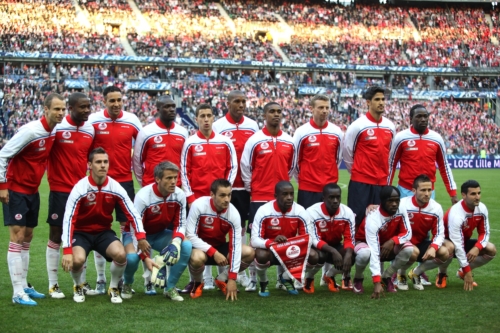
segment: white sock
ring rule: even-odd
[[[203,272],[205,268],[205,266],[199,267],[201,268],[196,268],[192,267],[190,264],[188,265],[191,278],[191,281],[197,282],[201,282],[203,278]]]
[[[87,282],[86,277],[86,273],[87,263],[88,257],[83,265],[81,272],[81,283]]]
[[[324,266],[319,264],[315,265],[311,265],[307,264],[305,273],[305,277],[307,278],[314,279],[315,274]]]
[[[255,262],[256,274],[257,274],[259,278],[259,282],[266,282],[268,281],[267,272],[267,268],[269,267],[270,263],[268,262],[265,264],[260,264],[256,261],[253,262]]]
[[[49,284],[49,289],[54,285],[58,283],[58,271],[60,256],[60,245],[50,240],[49,240],[47,245],[46,252],[46,265],[48,274]]]
[[[23,241],[21,254],[23,262],[23,271],[22,280],[23,288],[27,288],[28,287],[27,278],[30,257],[29,253],[30,247],[30,243],[26,242],[24,242]]]
[[[336,269],[333,265],[332,265],[330,269],[326,272],[326,275],[330,277],[333,277],[338,274],[342,274],[344,272],[341,270]]]
[[[470,268],[473,269],[480,267],[486,264],[491,261],[494,257],[494,256],[483,255],[481,256],[477,256],[475,260],[470,264]]]
[[[325,263],[322,268],[322,276],[327,275],[327,273],[333,266],[333,265],[329,263]]]
[[[82,280],[82,277],[84,270],[83,266],[79,271],[76,272],[72,270],[70,273],[73,279],[75,285],[81,285],[86,280]]]
[[[256,283],[257,281],[257,275],[256,270],[255,263],[253,260],[252,262],[248,268],[250,277],[250,280]]]
[[[440,265],[444,264],[442,261],[436,258],[432,260],[427,260],[421,263],[416,267],[413,271],[414,274],[419,275],[425,272],[426,271],[433,269],[440,266]]]
[[[451,255],[448,259],[448,260],[443,263],[443,264],[438,267],[438,272],[441,273],[447,274],[447,271],[448,267],[452,261],[453,259],[453,255]]]
[[[124,272],[126,267],[127,261],[121,264],[114,261],[111,262],[110,269],[111,275],[110,288],[117,288],[118,286],[119,281],[122,276]]]
[[[356,252],[355,265],[355,276],[353,276],[357,279],[363,279],[364,277],[364,271],[370,260],[370,249],[368,248],[362,248]]]
[[[212,266],[210,265],[206,265],[204,269],[203,276],[203,278],[204,280],[211,279],[213,278],[212,273]]]
[[[226,266],[216,266],[217,268],[218,275],[224,272],[225,270],[226,272]]]
[[[407,264],[413,252],[413,247],[411,246],[410,246],[402,248],[399,253],[396,256],[389,266],[382,275],[382,278],[387,278],[392,276],[395,272],[402,267]]]
[[[228,271],[226,266],[218,266],[218,270],[219,268],[223,268],[222,272],[219,271],[219,273],[216,279],[224,282],[228,280]]]
[[[102,255],[95,251],[94,252],[94,258],[97,275],[97,282],[101,281],[106,282],[106,277],[105,273],[106,267],[106,260]]]
[[[276,269],[277,281],[279,281],[279,278],[281,274],[284,274],[285,270],[283,269],[281,265],[277,265],[279,266],[276,266]]]
[[[147,286],[151,281],[151,274],[149,270],[148,270],[146,265],[144,261],[142,261],[143,272],[144,272],[142,276],[144,279],[144,286]]]
[[[13,296],[17,295],[19,292],[23,292],[22,280],[23,270],[23,263],[21,253],[23,245],[11,242],[10,241],[7,256],[7,261],[11,278],[13,289]]]

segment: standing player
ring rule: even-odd
[[[74,281],[74,301],[80,303],[85,301],[82,285],[83,266],[90,251],[97,251],[103,255],[107,261],[113,261],[110,268],[111,274],[110,287],[107,291],[112,303],[122,303],[118,288],[118,282],[126,267],[126,255],[125,250],[115,233],[111,228],[113,218],[112,214],[117,204],[120,205],[127,219],[130,220],[136,235],[139,249],[144,253],[149,253],[151,247],[145,237],[140,215],[134,207],[125,190],[120,184],[107,175],[109,167],[109,160],[106,151],[100,147],[93,150],[89,155],[88,164],[90,175],[80,180],[73,188],[67,202],[63,223],[63,254],[62,266],[65,270],[70,272]]]
[[[18,131],[7,143],[0,152],[0,200],[3,204],[4,220],[4,225],[9,227],[10,238],[7,261],[13,287],[13,303],[33,306],[38,304],[30,298],[45,298],[44,294],[39,293],[27,283],[27,276],[29,264],[29,254],[30,244],[33,237],[33,229],[37,226],[40,203],[38,189],[46,168],[50,152],[55,139],[54,127],[63,120],[66,107],[64,99],[61,95],[53,93],[44,98],[44,115],[41,119],[33,121],[21,127]]]
[[[401,192],[402,197],[413,196],[412,187],[414,179],[420,174],[424,174],[429,176],[432,182],[433,189],[436,178],[436,165],[437,165],[447,190],[451,198],[452,204],[457,203],[456,189],[456,185],[450,168],[447,162],[446,153],[446,149],[442,137],[435,131],[428,129],[429,113],[423,105],[417,104],[410,109],[410,117],[412,125],[409,129],[399,132],[396,136],[390,152],[390,171],[388,180],[389,184],[392,184],[397,164],[400,163],[398,187]],[[432,199],[435,198],[434,190],[432,194]]]
[[[259,130],[257,123],[244,115],[246,107],[247,99],[245,95],[242,91],[235,90],[230,92],[227,98],[229,110],[225,117],[222,117],[213,124],[214,131],[227,137],[232,141],[236,151],[238,164],[240,163],[245,144],[249,138]],[[242,243],[246,245],[246,227],[245,222],[248,217],[250,202],[250,193],[246,191],[241,176],[240,168],[238,168],[237,174],[233,186],[233,192],[231,198],[231,202],[238,211],[241,217],[242,233]],[[245,271],[239,272],[238,279],[243,287],[247,287],[249,282]],[[205,273],[208,271],[209,276],[205,276],[205,282],[211,275],[211,271],[210,266],[206,266]],[[252,273],[252,265],[249,269]],[[255,271],[253,268],[253,275]]]
[[[312,119],[307,123],[298,128],[295,133],[293,138],[296,151],[296,174],[299,189],[298,192],[297,203],[307,209],[314,204],[322,201],[323,197],[323,188],[327,183],[338,183],[338,171],[342,158],[342,151],[341,147],[343,135],[341,128],[327,121],[330,113],[330,102],[329,98],[323,95],[316,95],[311,99],[310,104],[312,111]],[[323,267],[323,276],[332,267],[328,262]],[[321,279],[321,285],[325,281]]]
[[[60,250],[62,231],[62,224],[67,200],[74,185],[87,174],[87,160],[94,137],[94,127],[87,121],[91,112],[91,106],[89,97],[79,91],[70,95],[68,100],[69,112],[60,124],[56,126],[56,137],[48,160],[48,181],[50,189],[48,214],[47,221],[50,227],[49,232],[49,238],[46,251],[46,262],[49,281],[49,295],[53,298],[65,298],[64,294],[60,289],[58,283],[58,270],[60,258]],[[85,280],[83,284],[87,294],[91,295],[93,291]]]
[[[187,139],[182,149],[181,160],[181,175],[183,188],[186,193],[187,201],[189,206],[196,199],[201,197],[210,195],[210,184],[216,179],[226,179],[232,184],[236,178],[238,167],[237,153],[231,139],[227,136],[219,134],[213,130],[214,116],[211,106],[207,104],[200,104],[196,109],[196,119],[199,129],[196,134]],[[210,269],[204,285],[206,290],[215,288],[213,282]],[[185,287],[184,292],[190,292]]]
[[[351,209],[345,205],[341,204],[341,189],[336,183],[329,183],[324,186],[323,191],[323,202],[314,204],[306,210],[311,218],[320,240],[318,246],[328,244],[326,251],[323,247],[319,252],[319,261],[317,266],[321,266],[325,263],[335,264],[324,274],[322,278],[326,283],[330,291],[338,293],[339,289],[334,278],[335,274],[343,273],[342,289],[347,290],[352,290],[353,288],[350,278],[350,271],[354,261],[353,253],[354,249],[353,243],[355,231],[355,218]],[[314,292],[314,275],[319,268],[310,272],[306,277],[306,284],[303,290],[307,293]]]
[[[412,257],[416,259],[418,255],[418,249],[412,245],[410,241],[412,233],[407,213],[404,207],[400,206],[400,194],[398,189],[392,186],[384,186],[380,192],[380,198],[381,204],[377,210],[366,216],[355,235],[356,243],[355,249],[356,255],[356,268],[353,291],[356,293],[363,293],[363,272],[369,260],[372,277],[375,287],[371,298],[379,298],[383,290],[381,283],[382,281],[386,287],[388,292],[397,292],[392,282],[391,277],[400,268],[404,265],[408,264]],[[380,263],[382,261],[391,261],[390,265],[382,274]]]
[[[182,148],[188,136],[188,131],[183,127],[175,123],[176,114],[175,107],[175,103],[170,96],[165,95],[159,97],[156,104],[158,112],[158,118],[152,123],[142,128],[137,136],[134,148],[133,160],[134,172],[139,183],[143,186],[155,183],[154,170],[159,163],[168,160],[178,166],[180,165]],[[179,175],[177,186],[181,187],[181,180]]]
[[[464,289],[471,292],[476,285],[473,279],[472,270],[488,263],[496,256],[496,249],[495,245],[489,242],[490,230],[488,215],[488,211],[485,205],[480,202],[481,196],[481,191],[480,184],[474,180],[469,180],[461,185],[462,200],[450,208],[446,213],[444,219],[447,237],[455,244],[455,254],[461,267],[456,274],[464,281]],[[477,229],[478,239],[471,239],[473,232]]]
[[[279,181],[275,186],[275,196],[276,200],[266,203],[259,208],[252,224],[251,243],[255,249],[255,262],[259,279],[259,295],[263,297],[269,297],[267,270],[271,265],[282,266],[279,261],[270,249],[271,243],[285,243],[290,238],[300,235],[310,234],[313,239],[312,245],[321,250],[324,248],[332,253],[332,248],[319,240],[315,231],[314,226],[310,225],[310,218],[304,208],[294,202],[294,189],[292,185],[289,181]],[[283,267],[278,279],[285,287],[289,294],[294,295],[299,295],[290,276]],[[311,248],[308,260],[306,272],[309,276],[310,271],[315,269],[318,259],[318,253]],[[310,292],[314,292],[314,285],[309,284]]]
[[[420,175],[415,178],[412,187],[414,196],[402,198],[400,206],[406,208],[412,229],[411,243],[419,249],[419,255],[416,262],[422,263],[408,273],[408,277],[412,280],[414,289],[423,290],[424,288],[421,282],[421,274],[428,270],[438,267],[445,270],[452,261],[454,248],[453,243],[445,239],[443,219],[443,211],[441,205],[431,198],[432,191],[432,180],[426,175]],[[398,279],[397,288],[403,290],[407,290],[408,286],[406,280],[406,269],[410,267],[405,264],[398,272]],[[446,274],[439,273],[436,282],[436,287],[441,288],[446,288]],[[432,231],[433,237],[432,241],[428,239],[428,234]]]
[[[193,299],[202,296],[203,289],[202,276],[205,264],[224,266],[230,266],[218,275],[215,281],[218,287],[226,296],[226,300],[237,300],[236,280],[238,272],[247,268],[254,258],[254,249],[241,243],[241,220],[238,212],[234,206],[230,203],[232,190],[230,182],[225,179],[218,179],[211,183],[210,197],[200,197],[191,206],[187,222],[187,237],[191,240],[193,248],[189,265],[190,274],[193,279],[193,285],[190,294]]]
[[[348,205],[353,211],[356,217],[356,227],[361,223],[365,216],[366,209],[370,204],[380,204],[379,195],[381,188],[387,184],[387,177],[389,173],[389,154],[393,138],[395,134],[395,125],[383,115],[385,108],[385,90],[377,85],[367,89],[365,96],[369,109],[368,113],[354,121],[347,129],[343,143],[343,156],[347,169],[351,175],[348,190]]]
[[[164,291],[165,296],[175,301],[183,301],[182,297],[177,293],[175,286],[187,265],[191,254],[191,242],[185,238],[186,220],[186,200],[184,192],[176,186],[179,169],[174,163],[167,161],[158,164],[154,170],[155,183],[145,186],[137,193],[134,203],[136,210],[142,215],[142,222],[147,235],[146,239],[154,250],[159,251],[172,246],[177,255],[172,258],[172,265]],[[134,275],[137,270],[139,262],[139,256],[135,251],[131,252],[127,251],[127,264],[124,275],[124,283],[121,294],[122,298],[127,299],[132,298],[132,284],[134,280]],[[133,241],[131,233],[127,233],[123,242],[125,247]]]
[[[115,86],[111,86],[104,89],[103,93],[106,109],[100,112],[92,114],[89,118],[89,122],[94,126],[95,132],[95,136],[93,147],[102,147],[108,152],[110,166],[108,175],[118,182],[126,191],[130,200],[134,201],[134,187],[131,170],[132,162],[132,148],[133,141],[137,136],[142,126],[137,116],[129,112],[122,111],[123,101],[121,90]],[[98,252],[94,251],[94,256],[98,275],[96,287],[96,292],[103,295],[106,291],[105,260]],[[127,221],[126,214],[122,211],[121,206],[117,204],[116,209],[116,218],[120,223],[123,230]],[[151,283],[149,288],[154,291]]]
[[[289,181],[293,175],[295,158],[295,149],[292,138],[280,129],[281,122],[283,115],[281,106],[275,102],[269,102],[264,107],[265,127],[249,138],[245,145],[241,161],[241,174],[246,190],[250,192],[251,196],[249,215],[249,230],[251,224],[259,207],[274,199],[273,193],[275,185],[280,181],[284,180]],[[251,274],[251,280],[245,291],[255,291],[257,282],[255,275]],[[277,288],[281,287],[278,280]],[[282,268],[278,265],[278,271]]]

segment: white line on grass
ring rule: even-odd
[[[490,228],[491,231],[495,231],[500,232],[500,230],[496,229],[492,229]]]
[[[337,185],[338,185],[342,188],[347,188],[347,185],[342,183],[337,183]]]

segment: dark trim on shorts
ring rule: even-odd
[[[25,194],[13,191],[9,189],[9,205],[3,204],[4,216],[4,226],[19,226],[31,228],[37,227],[40,207],[40,197],[38,192],[34,194]]]
[[[120,241],[116,234],[113,230],[106,230],[97,234],[93,234],[82,232],[73,232],[72,247],[79,246],[83,248],[85,252],[87,257],[92,250],[97,252],[103,256],[110,263],[113,259],[106,255],[106,251],[110,244],[116,241]]]
[[[416,261],[419,262],[423,262],[422,258],[425,254],[427,250],[432,243],[432,241],[428,239],[424,239],[421,243],[417,244],[413,244],[419,249],[420,252],[418,256]]]
[[[128,182],[123,182],[119,183],[125,190],[127,193],[131,201],[133,202],[135,198],[135,194],[134,183],[133,181],[126,181]],[[127,218],[125,214],[118,203],[115,205],[116,219],[119,222],[126,222]]]
[[[227,258],[229,253],[229,243],[225,243],[219,246],[213,248],[217,249],[216,250]],[[217,266],[217,264],[214,259],[214,258],[207,255],[208,259],[205,263],[205,265],[212,265]]]
[[[50,190],[49,197],[48,214],[47,219],[47,223],[52,226],[57,226],[62,228],[65,211],[66,204],[69,197],[70,193],[51,191]]]

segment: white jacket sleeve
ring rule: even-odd
[[[241,220],[240,216],[238,212],[234,207],[230,207],[230,211],[229,222],[231,228],[229,232],[229,253],[227,258],[229,263],[229,267],[228,278],[231,279],[236,280],[240,268],[241,260],[242,247],[241,224]]]
[[[8,181],[6,177],[7,171],[7,167],[11,159],[14,157],[28,145],[33,138],[33,132],[30,127],[25,125],[21,127],[18,131],[6,144],[0,151],[0,183],[7,183]]]
[[[174,238],[176,232],[185,236],[186,234],[186,213],[187,201],[184,192],[180,191],[178,195],[178,199],[181,204],[181,205],[178,224],[179,225],[176,229],[174,233]]]
[[[368,245],[370,249],[370,268],[372,276],[373,277],[377,276],[381,276],[380,267],[380,245],[378,239],[378,224],[376,220],[377,217],[370,215],[368,215],[366,219],[365,230],[366,240]],[[377,215],[376,213],[372,215]]]
[[[145,135],[144,131],[141,130],[138,134],[137,138],[135,142],[134,150],[133,155],[133,167],[134,173],[139,184],[140,185],[142,186],[143,168],[143,164],[142,157],[145,143]]]
[[[86,197],[89,192],[85,191],[87,183],[78,182],[73,188],[70,194],[66,203],[64,217],[63,216],[62,235],[61,239],[62,241],[62,247],[63,249],[72,247],[72,237],[73,233],[74,225],[76,221],[80,207],[80,201]]]
[[[126,216],[128,221],[133,228],[136,236],[138,240],[145,238],[145,232],[142,221],[142,217],[139,213],[135,207],[133,202],[130,199],[125,189],[116,181],[112,189],[118,194],[121,199],[118,203]]]
[[[263,223],[265,215],[265,209],[262,208],[266,206],[261,206],[257,211],[253,222],[249,220],[249,223],[252,223],[251,236],[251,246],[255,248],[259,248],[264,249],[269,248],[269,244],[274,240],[268,239],[264,239],[261,235],[262,233]]]
[[[230,160],[231,158],[230,164],[230,168],[228,180],[231,184],[231,186],[236,178],[236,177],[239,165],[238,166],[237,153],[234,146],[234,145],[231,140],[227,139],[226,141],[227,141],[229,147],[230,153]]]
[[[448,228],[450,240],[454,243],[455,247],[455,255],[459,263],[462,268],[469,266],[464,246],[464,239],[462,231],[462,227],[464,220],[459,216],[453,214],[453,210],[451,210],[448,216]]]
[[[193,202],[189,211],[189,214],[187,218],[186,226],[187,238],[191,241],[193,249],[198,249],[206,253],[207,253],[211,246],[198,237],[197,233],[198,225],[200,221],[199,217],[201,213],[200,206],[200,202],[198,201]]]
[[[437,213],[438,217],[436,234],[434,235],[432,243],[433,244],[439,249],[442,245],[444,240],[445,234],[444,230],[443,213],[442,207],[439,204],[439,208]]]
[[[189,197],[193,195],[193,193],[190,186],[189,177],[188,172],[189,174],[189,168],[191,159],[189,155],[190,155],[189,148],[189,140],[190,139],[186,140],[183,146],[181,154],[181,168],[180,172],[181,176],[181,181],[183,189],[186,195],[186,197]]]
[[[354,155],[355,143],[357,132],[357,127],[355,124],[351,124],[348,128],[345,134],[342,144],[342,155],[347,169],[350,174],[354,161]]]
[[[252,136],[245,144],[240,163],[241,176],[245,186],[245,189],[250,192],[251,190],[252,168],[251,169],[252,161],[252,149],[253,143]]]

